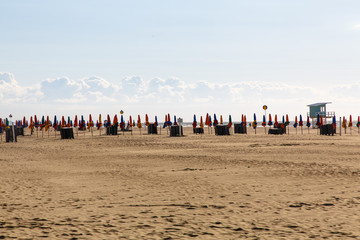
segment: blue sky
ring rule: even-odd
[[[16,116],[38,114],[74,115],[79,114],[118,113],[121,108],[130,114],[145,113],[161,115],[169,112],[191,119],[192,114],[218,113],[223,115],[262,114],[261,106],[266,103],[273,114],[306,114],[306,104],[322,101],[334,102],[328,107],[340,115],[360,114],[358,95],[360,88],[360,47],[360,2],[355,1],[165,1],[36,1],[0,1],[0,28],[2,32],[0,40],[0,116],[4,117],[11,111]]]

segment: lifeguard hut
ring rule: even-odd
[[[308,105],[307,106],[309,107],[309,111],[307,115],[311,118],[313,128],[314,127],[316,127],[316,123],[317,117],[318,115],[324,119],[325,123],[326,123],[328,118],[332,119],[335,114],[335,112],[331,112],[327,111],[326,106],[327,104],[331,104],[331,102],[318,102],[320,103],[316,103]]]

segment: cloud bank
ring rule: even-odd
[[[49,115],[53,114],[66,115],[95,113],[118,113],[121,109],[130,114],[142,114],[147,113],[161,116],[167,112],[180,115],[191,121],[191,117],[194,113],[199,114],[211,113],[240,115],[245,114],[263,114],[262,108],[264,104],[268,105],[270,113],[276,114],[306,114],[308,104],[321,101],[329,101],[334,103],[328,107],[340,114],[359,114],[355,107],[360,105],[360,101],[357,96],[360,89],[360,84],[354,84],[331,86],[324,89],[319,89],[309,86],[279,83],[261,82],[211,83],[206,81],[201,81],[189,83],[175,77],[164,78],[155,78],[146,80],[138,76],[126,77],[116,82],[110,82],[103,78],[95,76],[78,79],[71,79],[67,77],[62,77],[40,81],[30,87],[24,86],[17,81],[12,73],[0,73],[0,103],[2,111],[0,118],[11,112],[17,116],[37,114]]]

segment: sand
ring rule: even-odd
[[[206,128],[204,135],[192,135],[191,128],[186,130],[186,137],[169,137],[165,135],[146,135],[137,131],[116,136],[99,136],[99,132],[80,134],[72,140],[62,140],[52,134],[19,137],[18,143],[0,143],[0,239],[238,239],[360,239],[360,137],[354,127],[352,135],[334,136],[321,136],[313,129],[309,135],[305,130],[303,135],[293,129],[289,135],[277,136],[266,135],[260,127],[255,135],[251,128],[248,135],[215,136],[209,135]]]

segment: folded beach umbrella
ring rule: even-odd
[[[197,125],[196,116],[194,113],[193,127],[194,128],[196,128]]]
[[[71,127],[71,120],[69,116],[68,117],[67,127]]]
[[[86,123],[84,119],[83,115],[81,115],[81,129],[85,129]],[[84,132],[84,134],[85,134],[85,133]]]
[[[64,116],[62,116],[61,125],[61,127],[65,127],[65,120]]]
[[[116,113],[114,116],[114,120],[113,118],[114,122],[113,120],[113,126],[117,128],[119,123],[118,122],[118,118]]]
[[[336,128],[336,118],[334,114],[332,121],[333,127],[335,131]]]
[[[57,125],[57,119],[56,114],[54,117],[53,127],[56,131]]]
[[[209,126],[211,127],[213,125],[210,114],[209,116]]]
[[[223,118],[221,114],[220,117],[220,124],[223,124]]]
[[[299,120],[299,126],[302,127],[303,125],[302,115],[300,113]]]
[[[317,114],[317,118],[316,125],[320,126],[320,116],[321,115]]]
[[[149,119],[147,113],[145,116],[145,126],[149,126],[150,122],[149,124]]]
[[[33,117],[31,115],[30,119],[30,123],[29,127],[31,130],[31,132],[34,127]]]
[[[163,127],[164,128],[168,126],[168,118],[166,114],[165,115],[165,119]]]
[[[284,115],[282,117],[282,121],[281,128],[283,128],[284,129],[286,125]]]
[[[28,126],[25,116],[24,115],[23,120],[22,127],[25,128]]]
[[[214,115],[214,119],[213,124],[214,126],[218,125],[218,121],[215,113]]]
[[[207,113],[205,121],[205,125],[210,126],[209,114]]]
[[[102,126],[102,123],[101,114],[99,114],[99,119],[98,120],[97,127],[98,131]]]
[[[120,127],[122,130],[125,126],[125,123],[123,117],[123,115],[121,113]]]
[[[256,114],[254,112],[254,120],[252,124],[252,127],[254,128],[258,127],[257,126]]]
[[[174,115],[174,126],[178,126],[178,124],[176,120],[176,115]]]
[[[359,129],[360,126],[360,116],[358,116],[358,121],[356,125]]]
[[[0,133],[3,133],[4,129],[1,117],[0,119]]]
[[[37,119],[37,116],[36,115],[34,116],[35,128],[38,128],[39,127],[39,123]]]
[[[9,123],[8,117],[7,119],[6,117],[6,122],[5,129],[9,129],[10,128]]]
[[[263,115],[263,119],[262,126],[265,127],[266,127],[266,119],[265,115]]]
[[[112,124],[111,125],[111,120],[109,114],[107,114],[107,120],[106,127],[110,127]],[[130,118],[131,120],[131,115]]]
[[[229,119],[228,126],[230,129],[232,126],[232,119],[231,115],[229,115]]]
[[[344,115],[343,118],[342,127],[345,128],[347,127],[347,123]]]
[[[349,122],[348,127],[351,128],[353,124],[352,121],[352,115],[350,115],[349,120]]]
[[[297,116],[295,116],[295,123],[293,124],[294,128],[297,128],[298,125]]]
[[[154,124],[156,128],[158,125],[157,115],[156,117],[155,115],[155,121]]]
[[[311,125],[310,120],[308,115],[307,117],[307,121],[306,126],[309,128]]]
[[[323,124],[323,117],[321,115],[320,120],[320,126],[324,125]]]
[[[279,125],[277,118],[277,114],[275,114],[275,120],[274,125],[277,129]]]
[[[170,116],[170,114],[168,114],[168,126],[171,126],[172,124]]]
[[[290,123],[289,118],[287,113],[286,116],[286,120],[285,124],[287,127]]]
[[[42,116],[42,119],[40,127],[40,131],[42,131],[42,130],[45,126],[45,118],[46,117]]]
[[[271,126],[273,125],[272,118],[271,119],[271,114],[269,114],[269,118],[268,125]]]
[[[78,119],[77,115],[75,115],[74,124],[74,126],[75,128],[79,126],[78,123]]]
[[[92,117],[90,113],[89,115],[89,122],[87,128],[88,129],[90,129],[92,126]]]
[[[137,126],[138,128],[142,128],[142,125],[140,115],[138,115]]]
[[[200,128],[204,128],[204,125],[202,115],[200,118]]]
[[[246,115],[244,115],[243,127],[244,125],[246,127],[247,122]]]
[[[49,131],[47,130],[49,129],[51,125],[50,124],[49,116],[48,115],[45,123],[45,131]]]

